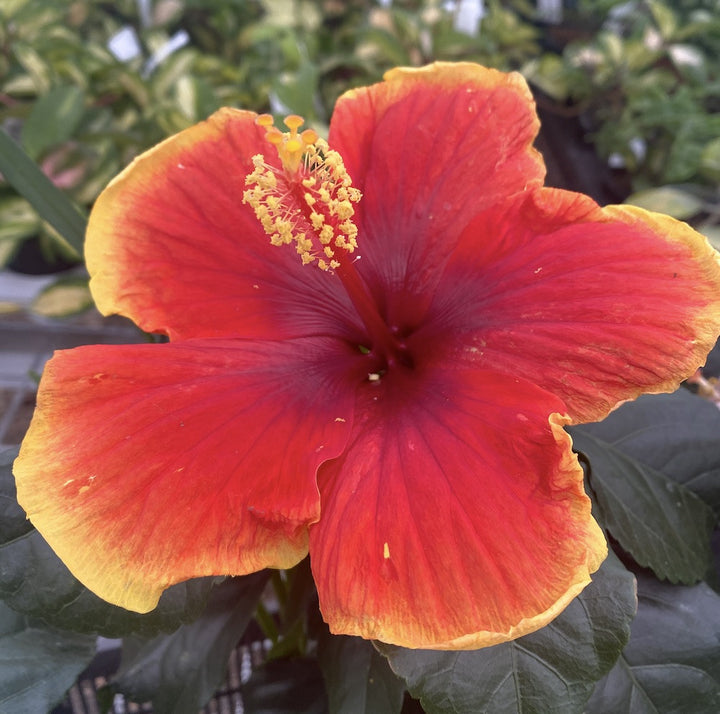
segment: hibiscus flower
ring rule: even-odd
[[[153,609],[163,589],[189,577],[291,567],[309,554],[323,615],[331,630],[411,647],[473,649],[514,638],[546,625],[584,588],[606,555],[605,539],[594,519],[565,425],[600,419],[619,403],[643,393],[672,390],[701,364],[720,331],[720,268],[714,251],[698,233],[671,218],[628,207],[601,208],[584,195],[543,187],[544,161],[531,145],[539,128],[532,98],[523,78],[468,64],[435,64],[422,69],[393,69],[380,84],[350,91],[338,100],[326,144],[292,115],[281,132],[267,116],[227,108],[143,154],[108,186],[93,208],[85,251],[94,297],[101,312],[126,314],[144,330],[168,336],[167,344],[83,347],[54,354],[42,378],[35,415],[15,467],[19,499],[34,524],[78,578],[111,603],[142,612]]]

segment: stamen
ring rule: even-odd
[[[270,115],[260,115],[256,120],[257,125],[264,128],[267,142],[274,147],[280,161],[267,161],[261,153],[253,157],[253,170],[247,177],[243,201],[252,207],[260,224],[274,246],[293,245],[303,265],[313,264],[323,271],[334,272],[342,284],[366,329],[370,350],[378,355],[393,355],[398,351],[396,338],[389,329],[364,281],[354,266],[356,259],[349,256],[357,249],[358,229],[354,222],[355,206],[361,199],[361,192],[353,186],[340,154],[332,149],[311,128],[298,133],[303,123],[302,118],[294,114],[283,120],[289,131],[283,132],[276,128]],[[379,381],[385,373],[383,369],[368,374],[368,381]]]
[[[253,156],[254,169],[246,178],[247,189],[244,194],[243,202],[250,204],[273,245],[294,244],[303,264],[316,263],[321,270],[329,271],[340,267],[342,253],[352,253],[357,247],[357,228],[352,220],[355,211],[354,206],[361,198],[361,193],[354,188],[339,153],[330,149],[326,142],[311,128],[297,134],[304,121],[299,115],[290,115],[283,120],[290,132],[282,132],[274,126],[272,117],[268,113],[257,117],[256,124],[265,128],[267,141],[275,147],[282,166],[277,168],[266,162],[263,155]]]

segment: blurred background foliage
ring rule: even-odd
[[[576,119],[601,160],[631,180],[631,201],[693,222],[712,239],[719,238],[720,204],[720,0],[457,0],[404,0],[365,2],[358,0],[75,0],[65,3],[37,0],[4,0],[0,7],[0,125],[85,213],[105,184],[139,153],[166,137],[204,118],[223,105],[284,114],[296,111],[321,131],[326,127],[337,97],[347,89],[379,80],[386,69],[398,65],[420,65],[435,60],[470,60],[501,69],[521,71],[531,83],[543,112]],[[78,258],[8,183],[0,182],[0,265],[20,260],[31,241],[54,269],[78,263]]]

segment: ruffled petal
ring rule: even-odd
[[[628,206],[598,207],[591,199],[578,194],[552,189],[543,189],[483,212],[465,231],[445,271],[419,341],[445,352],[448,360],[492,368],[526,379],[561,397],[575,422],[601,420],[617,403],[643,393],[672,391],[701,365],[720,332],[720,263],[717,253],[699,233],[671,218]]]
[[[479,212],[510,195],[542,183],[545,171],[541,155],[531,147],[539,126],[531,93],[520,74],[507,74],[468,63],[436,63],[420,69],[396,69],[387,73],[383,83],[349,91],[339,99],[332,118],[329,141],[342,155],[353,182],[364,194],[358,208],[360,269],[379,300],[388,302],[389,321],[402,321],[404,308],[417,312],[417,300],[424,301],[438,279],[444,262],[465,225]]]
[[[606,554],[605,539],[590,514],[590,502],[583,490],[583,473],[571,449],[560,401],[530,383],[491,372],[469,370],[443,371],[439,365],[427,371],[387,375],[380,383],[366,387],[359,404],[350,444],[342,456],[319,469],[323,518],[310,529],[310,556],[324,618],[334,633],[358,635],[412,648],[473,649],[512,639],[545,626],[583,589]]]
[[[341,333],[350,319],[349,302],[338,281],[317,278],[316,271],[303,268],[296,253],[286,247],[273,247],[250,206],[243,204],[246,175],[253,170],[252,155],[263,154],[270,161],[278,161],[274,147],[263,139],[265,130],[255,125],[255,113],[224,108],[206,121],[177,134],[141,155],[105,189],[94,206],[87,231],[86,256],[94,299],[103,314],[119,313],[131,318],[146,331],[168,334],[172,339],[216,336],[273,339]]]
[[[348,437],[354,396],[335,364],[345,361],[344,347],[329,340],[302,340],[279,343],[244,341],[189,341],[180,344],[84,347],[56,353],[47,366],[40,387],[36,412],[15,465],[19,501],[36,527],[78,579],[102,598],[128,609],[144,612],[154,608],[163,589],[190,577],[218,574],[240,575],[267,567],[291,567],[307,553],[307,526],[320,516],[315,470],[325,460],[339,455]]]

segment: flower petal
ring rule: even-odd
[[[522,380],[506,379],[498,373],[472,370],[442,371],[438,368],[424,373],[392,374],[367,388],[357,410],[352,439],[344,455],[319,469],[323,518],[310,529],[310,555],[323,615],[333,632],[356,635],[413,648],[472,649],[512,639],[538,629],[555,617],[583,588],[606,554],[605,539],[590,513],[590,502],[583,490],[583,474],[562,426],[566,420],[556,412],[564,407],[555,397]]]
[[[552,189],[543,189],[483,212],[466,230],[447,267],[427,321],[427,334],[416,337],[448,350],[448,359],[494,368],[510,376],[520,376],[561,397],[574,421],[594,421],[602,418],[620,401],[634,398],[641,393],[672,391],[702,363],[720,333],[720,262],[716,252],[703,237],[684,224],[666,216],[627,206],[600,207],[583,195]]]
[[[479,211],[529,186],[541,186],[545,171],[541,155],[531,147],[539,127],[532,96],[523,78],[517,73],[506,74],[469,63],[436,63],[420,69],[396,69],[386,73],[384,83],[349,91],[339,99],[332,118],[329,141],[342,155],[353,182],[364,193],[358,209],[360,269],[379,296],[391,292],[410,294],[408,301],[422,300],[433,288],[444,262],[463,228]]]
[[[252,155],[263,154],[277,161],[274,147],[264,140],[265,129],[255,125],[255,113],[223,108],[209,119],[174,136],[141,155],[105,189],[94,206],[87,231],[86,256],[94,299],[103,314],[120,313],[131,318],[146,331],[169,334],[172,339],[215,336],[277,339],[342,331],[349,318],[341,322],[339,316],[349,314],[347,298],[337,280],[320,280],[313,270],[303,269],[294,250],[273,247],[250,207],[242,203],[246,175],[253,170]]]
[[[188,341],[181,344],[83,347],[57,353],[48,364],[40,386],[37,409],[15,465],[18,499],[33,523],[73,573],[95,593],[113,603],[142,613],[153,608],[165,587],[191,577],[216,574],[243,574],[267,567],[290,567],[307,554],[307,526],[319,517],[319,498],[315,476],[320,463],[339,454],[347,439],[354,395],[332,365],[343,347],[328,340],[305,340],[276,343],[245,341]]]

